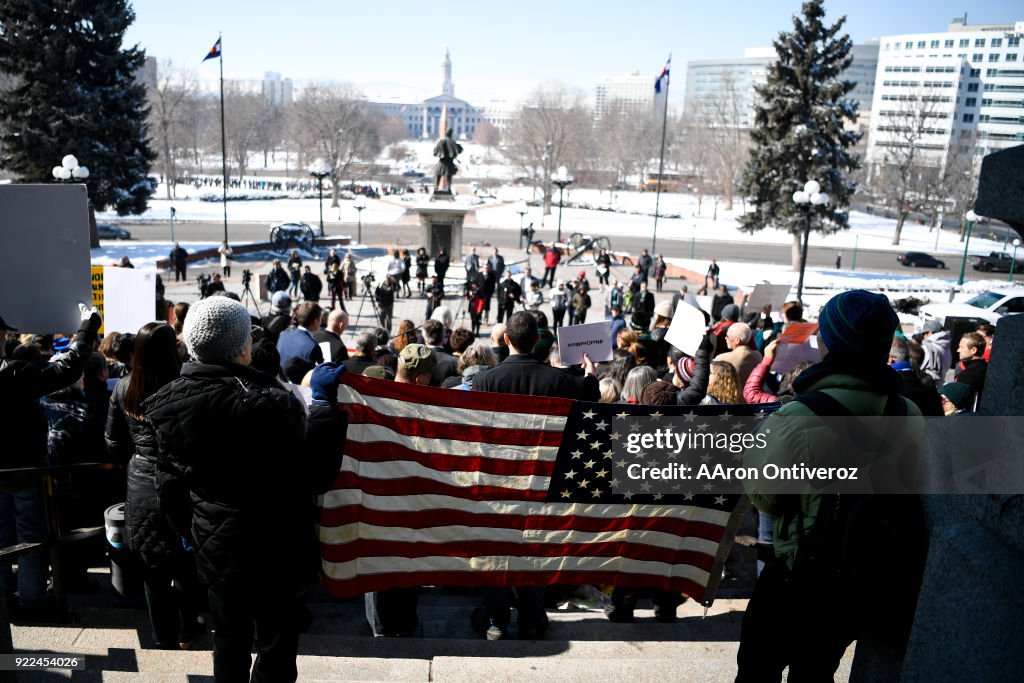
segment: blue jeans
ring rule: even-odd
[[[22,543],[44,542],[48,537],[42,486],[39,481],[27,487],[13,492],[0,492],[0,548]],[[18,591],[21,605],[28,608],[39,607],[45,602],[49,564],[49,554],[45,551],[39,551],[19,557],[16,583],[11,563],[0,563],[0,577],[7,592]]]

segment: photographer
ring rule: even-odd
[[[390,334],[392,325],[395,296],[395,292],[398,286],[398,281],[393,277],[389,275],[382,284],[377,287],[374,291],[374,297],[378,307],[380,325]],[[364,286],[369,289],[368,279],[372,283],[372,274],[364,277]]]
[[[475,337],[480,337],[481,318],[485,305],[485,301],[481,291],[481,284],[478,280],[482,280],[478,272],[475,277],[467,280],[464,286],[464,296],[467,302],[471,321],[471,329]]]
[[[428,300],[425,316],[425,319],[429,319],[435,309],[441,305],[444,297],[444,286],[442,281],[437,276],[433,276],[431,284],[426,287],[424,293]]]

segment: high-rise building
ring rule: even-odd
[[[158,74],[157,58],[151,56],[147,56],[140,68],[135,71],[135,81],[140,84],[151,90],[157,88]]]
[[[654,86],[654,77],[642,76],[637,72],[626,76],[602,76],[597,82],[595,94],[595,106],[594,115],[595,119],[600,119],[609,109],[617,107],[622,112],[650,112],[653,106]]]
[[[735,98],[735,107],[729,108],[736,113],[731,124],[743,128],[751,128],[754,123],[754,108],[760,102],[754,87],[766,83],[768,67],[778,59],[774,48],[758,48],[747,48],[741,58],[692,61],[687,63],[687,73],[684,110],[687,114],[696,114],[708,102],[725,98]],[[861,117],[866,117],[871,109],[879,50],[878,43],[870,41],[864,44],[853,45],[851,50],[853,61],[842,77],[857,84],[847,97],[858,103]]]
[[[1024,21],[995,25],[968,25],[964,19],[955,19],[946,32],[885,36],[881,40],[872,118],[867,154],[869,163],[884,163],[886,154],[893,146],[906,146],[911,139],[923,163],[937,166],[944,163],[950,149],[959,140],[970,140],[977,156],[1024,143],[1024,48],[1021,44],[1024,33]],[[908,125],[916,125],[922,132],[918,135],[906,135]]]
[[[262,82],[262,94],[266,105],[270,107],[281,107],[289,105],[293,102],[293,84],[291,79],[282,79],[280,73],[276,72],[265,72],[264,78]]]

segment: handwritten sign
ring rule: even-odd
[[[612,360],[611,325],[610,320],[592,323],[560,327],[558,333],[559,356],[562,364],[566,366],[577,365],[583,362],[585,352],[594,363]]]

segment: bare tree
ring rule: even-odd
[[[626,107],[620,100],[613,100],[604,111],[596,127],[598,160],[604,167],[614,169],[617,182],[625,182],[630,176],[638,174],[642,177],[659,156],[661,140],[661,120],[653,110],[639,111]]]
[[[741,98],[730,75],[726,73],[722,79],[722,89],[700,101],[694,114],[694,126],[698,130],[699,144],[706,147],[710,155],[709,169],[722,193],[724,211],[732,210],[736,184],[749,156],[750,142],[744,119],[748,113],[743,111]]]
[[[501,134],[497,127],[496,127],[488,121],[482,120],[477,125],[474,132],[473,139],[475,143],[483,145],[487,151],[487,157],[489,158],[493,148],[498,146],[501,140]]]
[[[542,191],[545,215],[551,214],[552,180],[552,172],[560,166],[573,167],[588,157],[592,147],[592,128],[590,110],[585,106],[583,95],[577,92],[571,92],[560,84],[539,87],[528,99],[520,111],[508,134],[508,155],[513,164],[520,168]]]
[[[338,207],[341,181],[349,174],[352,164],[358,160],[368,161],[376,158],[383,148],[380,132],[382,117],[358,92],[349,86],[330,86],[322,85],[308,88],[294,105],[295,127],[306,135],[312,148],[332,166],[332,206]]]
[[[949,132],[941,127],[943,119],[948,119],[950,115],[942,106],[943,100],[948,98],[941,89],[920,86],[911,88],[897,100],[885,102],[882,111],[878,112],[879,122],[877,129],[881,145],[886,149],[878,171],[874,176],[872,184],[875,191],[886,199],[896,213],[897,221],[892,244],[899,245],[904,221],[911,213],[925,210],[934,199],[928,187],[933,184],[941,161],[934,150],[940,146],[927,142],[930,136],[948,136]]]
[[[225,142],[228,155],[237,167],[239,180],[245,179],[250,154],[257,150],[260,134],[266,112],[261,95],[241,91],[230,86],[225,92],[224,106],[225,116]]]
[[[177,68],[168,60],[162,63],[158,71],[159,75],[156,87],[148,90],[150,109],[150,129],[152,133],[154,147],[158,153],[158,162],[165,178],[167,199],[175,196],[178,173],[177,157],[179,149],[187,135],[186,103],[197,94],[197,85],[194,72]]]
[[[411,133],[405,123],[398,116],[391,116],[384,121],[380,128],[380,135],[382,143],[386,146],[391,145],[407,140],[411,137]]]

